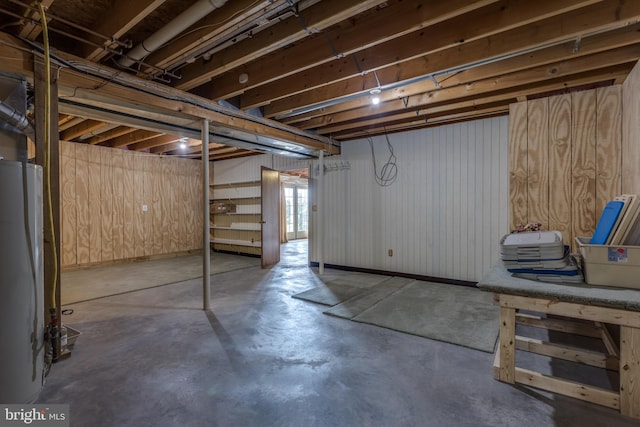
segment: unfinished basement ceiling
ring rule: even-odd
[[[510,102],[622,82],[640,57],[640,1],[518,0],[449,1],[253,0],[133,0],[45,0],[53,49],[166,87],[219,103],[228,109],[298,129],[303,134],[329,138],[333,143],[375,135],[507,114]],[[158,129],[144,123],[161,113],[141,110],[139,123],[118,121],[116,112],[96,116],[105,106],[77,106],[76,92],[64,93],[59,125],[61,139],[163,154],[200,156],[198,134]],[[38,13],[24,0],[5,0],[0,7],[0,29],[25,41],[43,42]],[[211,139],[211,156],[213,160],[253,154],[259,145],[237,143],[238,135],[225,135],[222,130]],[[199,7],[200,13],[186,18],[184,12]],[[144,41],[143,56],[139,46]]]

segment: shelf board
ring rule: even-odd
[[[252,242],[248,240],[225,239],[214,238],[209,242],[212,244],[222,244],[239,246],[254,247],[261,247],[261,241],[254,241]]]
[[[247,187],[243,187],[217,188],[213,190],[213,195],[212,200],[225,200],[244,199],[261,198],[261,186],[249,186]]]
[[[211,225],[210,228],[213,229],[231,230],[248,231],[261,231],[261,223],[232,223],[231,226],[221,226]]]

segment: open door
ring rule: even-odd
[[[279,216],[280,203],[279,198],[280,187],[279,178],[279,172],[262,166],[261,173],[261,231],[262,253],[262,269],[278,263],[280,261]]]

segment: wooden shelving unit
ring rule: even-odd
[[[219,213],[211,210],[210,226],[211,248],[218,251],[232,252],[249,255],[261,256],[261,186],[260,181],[252,181],[227,184],[211,185],[210,192],[210,203],[229,203],[235,205],[235,211]]]

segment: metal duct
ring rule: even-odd
[[[14,108],[4,102],[0,101],[0,120],[5,122],[12,127],[16,129],[20,132],[28,136],[33,140],[34,132],[30,122],[27,117]]]
[[[156,50],[186,29],[215,10],[223,6],[228,0],[200,0],[175,18],[164,27],[159,30],[135,47],[119,60],[118,64],[123,67],[127,68]]]

